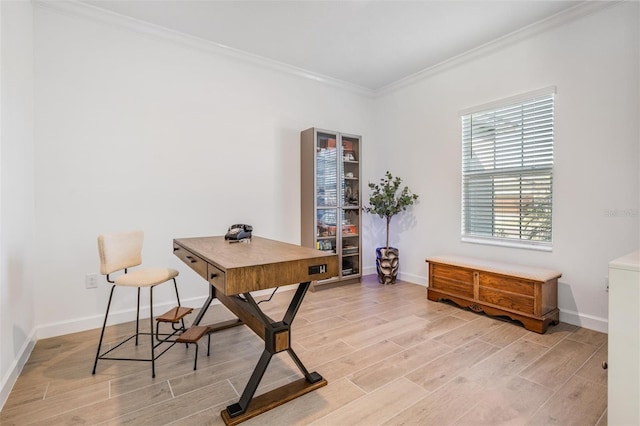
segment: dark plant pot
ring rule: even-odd
[[[390,284],[395,284],[399,266],[399,249],[392,247],[387,248],[385,247],[376,248],[376,264],[379,283],[387,285]]]

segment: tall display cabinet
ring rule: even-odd
[[[312,288],[317,289],[323,286],[360,282],[362,266],[361,245],[361,197],[362,191],[360,179],[361,137],[354,135],[314,128],[301,131],[301,245],[338,254],[341,267],[338,276],[325,280],[314,282]]]

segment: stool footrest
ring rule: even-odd
[[[179,336],[176,341],[180,343],[197,343],[203,336],[209,332],[209,326],[193,326]]]
[[[175,323],[179,321],[192,312],[193,308],[179,306],[173,308],[162,315],[157,317],[155,321],[162,322],[166,322]]]

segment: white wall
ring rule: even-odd
[[[167,265],[180,270],[179,284],[184,300],[203,298],[208,290],[203,280],[172,255],[172,238],[223,234],[231,223],[252,223],[256,235],[296,243],[300,242],[299,151],[300,130],[315,126],[370,136],[371,98],[221,54],[178,37],[168,38],[147,31],[69,14],[40,5],[35,9],[36,105],[35,179],[37,247],[35,251],[37,292],[35,311],[40,338],[101,325],[109,289],[102,277],[98,290],[85,290],[85,274],[99,270],[96,240],[98,233],[139,228],[145,231],[144,264]],[[133,307],[133,296],[119,295],[114,311]],[[170,287],[158,289],[159,301],[171,299]]]
[[[487,47],[480,53],[397,89],[375,100],[374,131],[379,150],[386,150],[374,167],[378,177],[387,169],[400,176],[422,198],[412,213],[392,221],[392,242],[401,249],[401,277],[425,284],[427,271],[426,258],[431,255],[453,253],[557,269],[563,273],[559,287],[561,320],[605,331],[608,313],[605,280],[609,261],[639,247],[639,116],[640,41],[638,2],[624,2],[517,42],[498,47]],[[548,86],[556,86],[553,251],[549,253],[529,250],[504,248],[460,242],[461,174],[460,110]],[[381,231],[366,251],[385,240]]]
[[[28,356],[34,341],[35,316],[33,274],[33,85],[33,42],[32,7],[29,2],[1,1],[0,5],[1,51],[1,75],[0,82],[1,104],[0,129],[0,408],[6,399],[11,387]]]

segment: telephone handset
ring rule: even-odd
[[[253,229],[251,225],[241,224],[234,224],[229,227],[228,231],[225,236],[225,240],[238,240],[249,239],[252,237],[252,233]]]

